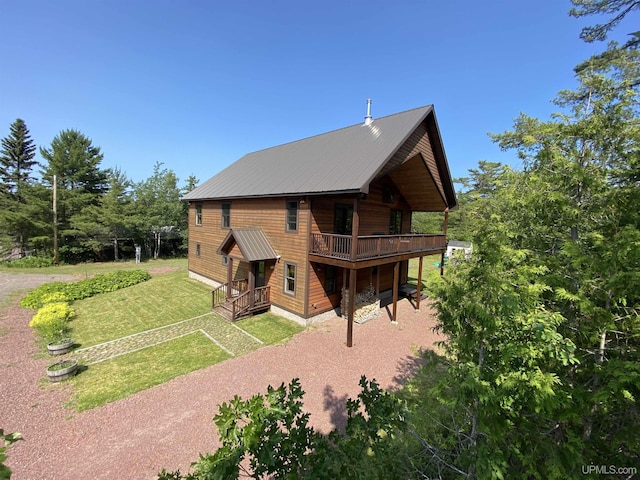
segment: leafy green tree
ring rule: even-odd
[[[178,472],[161,472],[159,480],[196,480],[213,479],[228,480],[241,478],[305,479],[375,479],[404,478],[408,475],[406,451],[400,440],[407,428],[405,404],[392,394],[380,389],[377,382],[360,379],[361,392],[356,400],[347,399],[347,423],[343,433],[335,429],[326,438],[308,425],[309,414],[304,412],[302,399],[304,394],[298,379],[292,380],[288,386],[282,385],[278,388],[268,387],[266,395],[256,395],[247,400],[236,397],[228,403],[223,403],[214,419],[222,445],[215,453],[202,455],[192,466],[193,472],[184,477]]]
[[[563,424],[563,434],[575,441],[582,440],[581,456],[586,463],[606,460],[609,464],[624,464],[640,460],[640,448],[636,433],[629,426],[640,422],[640,414],[636,401],[640,392],[639,344],[640,322],[640,230],[638,171],[638,153],[640,149],[640,130],[638,122],[638,92],[633,79],[637,77],[639,51],[632,49],[618,52],[615,63],[599,63],[579,73],[580,86],[574,91],[561,92],[556,103],[568,111],[545,123],[522,115],[517,121],[514,130],[495,137],[503,148],[516,148],[525,162],[527,183],[519,188],[522,195],[530,194],[524,208],[511,216],[515,228],[527,232],[514,237],[522,248],[528,248],[536,253],[536,261],[547,266],[548,270],[545,280],[553,289],[546,302],[567,319],[561,331],[576,343],[581,359],[581,367],[563,373],[564,384],[572,386],[572,411],[581,413],[581,421]]]
[[[108,172],[99,167],[103,157],[99,147],[93,145],[91,139],[76,130],[63,130],[53,140],[50,148],[40,148],[40,154],[47,163],[42,171],[43,183],[52,189],[54,174],[57,178],[58,204],[57,211],[60,241],[60,254],[67,262],[92,259],[99,249],[100,242],[98,236],[100,232],[99,224],[82,218],[82,211],[91,206],[99,206],[102,197],[108,190]]]
[[[181,191],[178,185],[178,179],[173,171],[162,167],[163,163],[157,162],[154,166],[153,175],[146,180],[135,185],[134,191],[136,215],[135,219],[137,227],[142,236],[147,252],[156,259],[160,254],[162,239],[179,238],[183,235],[179,228],[184,224],[183,218],[184,210],[180,200]]]

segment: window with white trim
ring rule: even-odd
[[[296,265],[289,263],[285,263],[285,278],[284,289],[286,293],[290,294],[295,295],[296,279]]]
[[[195,205],[195,225],[199,225],[198,226],[202,225],[202,205],[203,204],[199,203]]]

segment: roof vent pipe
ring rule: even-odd
[[[371,105],[372,101],[371,99],[367,99],[367,115],[365,116],[365,120],[364,125],[369,125],[371,124],[373,120],[371,114]]]

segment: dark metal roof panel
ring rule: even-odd
[[[259,151],[246,155],[184,196],[184,200],[197,200],[221,198],[312,194],[367,191],[369,182],[386,163],[416,127],[433,108],[429,105],[373,120],[370,125],[360,124]]]
[[[244,229],[231,229],[218,249],[218,253],[228,254],[231,239],[235,241],[243,255],[245,260],[249,262],[273,259],[276,259],[278,256],[264,233],[261,229],[253,228],[248,228]]]

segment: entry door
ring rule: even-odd
[[[334,212],[334,233],[338,234],[349,235],[352,233],[353,206],[345,204],[336,204]]]
[[[265,286],[265,264],[264,260],[259,262],[255,262],[254,265],[255,287],[257,288]]]

